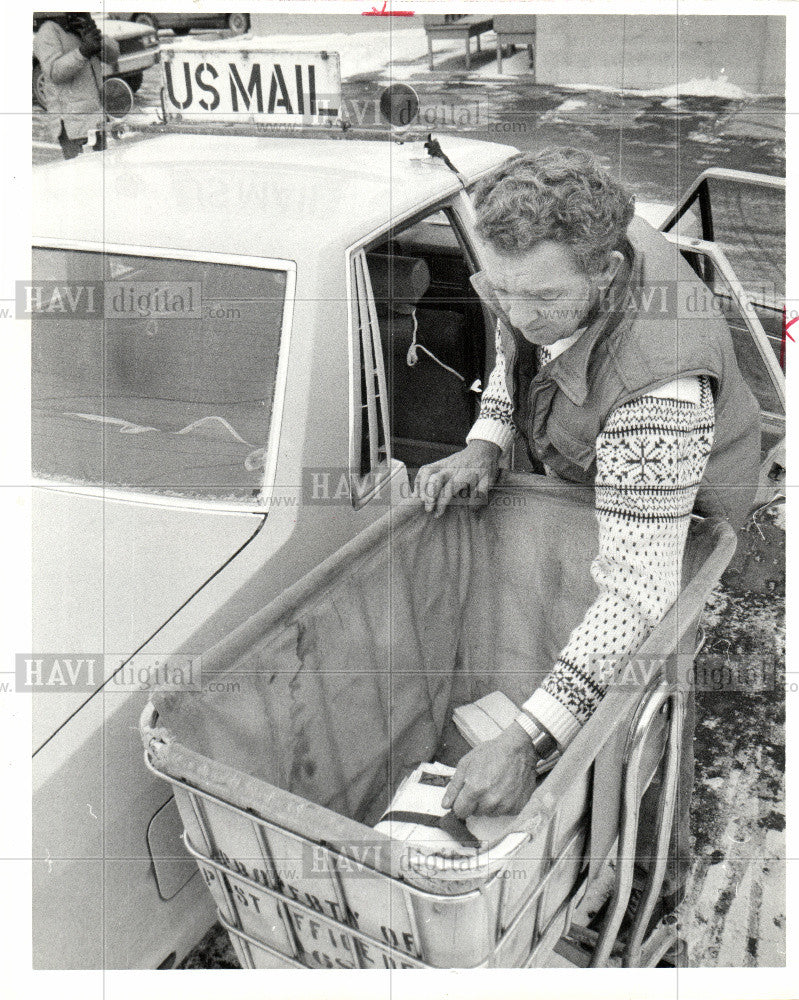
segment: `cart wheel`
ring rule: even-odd
[[[655,967],[660,968],[681,968],[687,966],[687,958],[688,954],[687,943],[684,938],[678,937],[675,943],[662,957]]]

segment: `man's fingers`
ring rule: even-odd
[[[441,803],[442,808],[449,809],[457,797],[465,782],[465,776],[461,775],[457,769],[447,787]]]
[[[476,488],[474,492],[474,500],[477,505],[482,505],[487,501],[488,495],[492,482],[492,477],[488,474],[484,474],[479,480]]]
[[[477,800],[474,807],[474,814],[483,816],[499,814],[498,813],[502,804],[501,801],[494,796],[486,793]]]
[[[443,514],[453,495],[454,490],[451,478],[445,483],[438,496],[435,506],[435,516],[439,517]]]
[[[455,495],[470,504],[475,503],[479,505],[485,502],[492,479],[492,471],[481,461],[472,462],[465,459],[465,452],[461,452],[441,460],[422,467],[418,471],[414,485],[414,492],[423,502],[427,513],[434,512],[435,516],[441,516]]]
[[[422,466],[417,473],[414,484],[414,492],[417,493],[420,498],[424,498],[427,483],[433,471],[429,466]]]
[[[457,496],[465,501],[468,506],[479,506],[486,498],[480,494],[487,494],[489,479],[484,476],[475,468],[462,469],[454,479],[454,489]]]
[[[428,513],[433,510],[442,487],[443,477],[440,471],[431,470],[420,482],[419,494],[425,505],[425,509]]]
[[[474,791],[464,784],[451,806],[452,810],[458,818],[463,820],[476,813],[479,803],[480,796]]]
[[[521,805],[517,808],[507,798],[491,796],[485,796],[480,801],[475,814],[489,816],[499,816],[511,814],[516,814],[521,811]]]

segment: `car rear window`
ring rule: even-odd
[[[273,401],[287,281],[286,271],[198,261],[35,247],[29,305],[32,325],[32,463],[34,475],[47,480],[211,500],[253,500],[261,486]]]

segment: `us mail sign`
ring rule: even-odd
[[[161,62],[164,106],[168,120],[188,120],[308,125],[333,123],[339,117],[341,88],[339,53],[275,51],[248,45],[232,50],[212,47],[206,43],[202,46],[178,45],[163,49]]]

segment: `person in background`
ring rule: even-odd
[[[726,321],[711,310],[688,317],[678,303],[704,287],[675,246],[634,213],[634,199],[586,150],[555,148],[512,157],[478,186],[473,199],[484,268],[471,282],[496,321],[496,362],[464,450],[419,470],[416,486],[429,512],[440,515],[453,497],[468,489],[484,497],[496,477],[501,456],[520,434],[535,468],[568,482],[594,486],[600,548],[590,568],[599,593],[540,687],[531,693],[515,720],[498,738],[474,748],[461,760],[441,803],[459,815],[517,813],[535,789],[535,762],[570,743],[595,710],[609,684],[596,664],[634,652],[679,595],[682,559],[692,512],[723,516],[738,528],[751,510],[757,486],[760,445],[759,406],[740,374]],[[693,777],[693,688],[688,694],[678,802],[661,914],[671,911],[683,896],[690,859],[688,824]],[[648,868],[655,818],[646,795],[641,817],[638,858]]]
[[[72,159],[82,152],[90,133],[96,130],[96,139],[92,149],[99,151],[106,148],[105,123],[102,95],[103,72],[101,63],[114,66],[119,58],[119,48],[115,41],[103,35],[89,13],[66,13],[51,16],[41,24],[33,39],[34,53],[43,72],[47,109],[54,137],[59,142],[65,159]]]

